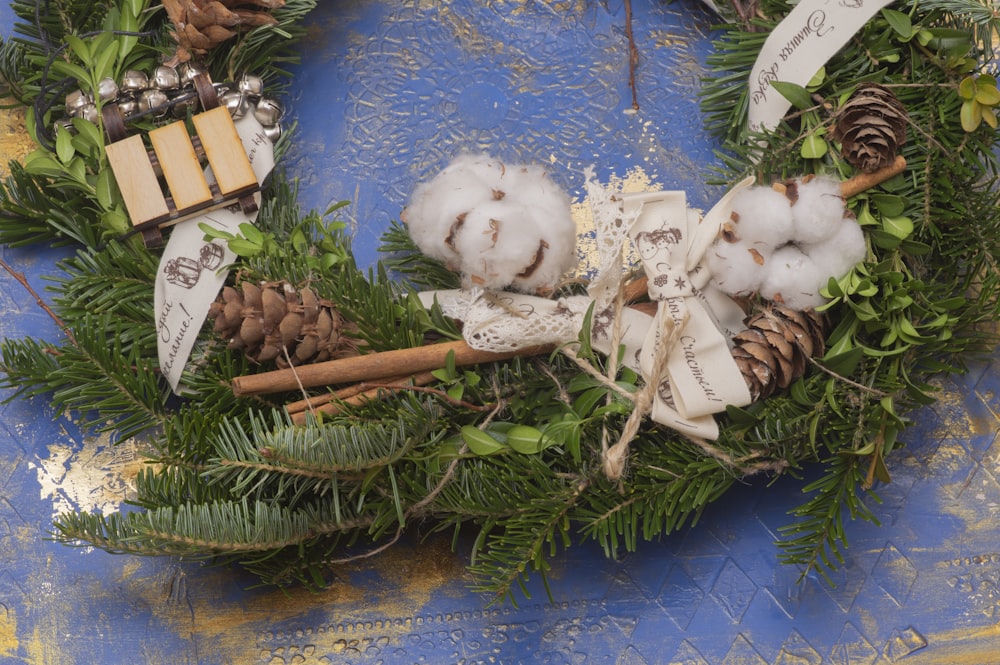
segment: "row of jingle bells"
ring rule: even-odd
[[[162,118],[169,114],[182,119],[189,111],[196,112],[199,101],[193,86],[193,78],[207,70],[196,63],[186,62],[177,67],[158,65],[151,76],[141,71],[129,70],[124,73],[120,84],[107,76],[99,82],[97,94],[101,103],[117,103],[127,122],[139,116],[151,115],[156,118]],[[226,106],[236,120],[251,111],[263,127],[265,135],[274,143],[281,135],[280,121],[283,115],[283,107],[277,100],[263,96],[263,83],[261,78],[253,74],[244,74],[235,84],[219,83],[213,84],[219,96],[220,105]],[[99,117],[97,103],[92,95],[79,89],[68,93],[65,102],[66,117],[58,120],[56,125],[71,129],[72,117],[80,117],[97,125]]]

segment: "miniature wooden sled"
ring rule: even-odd
[[[127,135],[124,116],[117,104],[109,103],[102,108],[102,117],[110,143],[106,147],[109,162],[125,202],[134,230],[141,233],[146,247],[153,247],[162,244],[161,228],[180,222],[210,210],[238,203],[246,215],[258,210],[253,194],[259,190],[259,184],[228,109],[220,105],[215,89],[206,74],[199,74],[193,81],[203,110],[191,118],[195,135],[190,134],[185,122],[181,120],[148,131],[149,149],[142,134]],[[205,178],[204,164],[211,166],[214,182]]]

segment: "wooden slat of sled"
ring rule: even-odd
[[[231,116],[227,108],[221,106],[194,116],[192,120],[216,179],[219,189],[224,196],[256,188],[258,183]]]
[[[181,211],[210,202],[213,197],[209,187],[203,176],[202,168],[188,132],[183,122],[175,122],[155,129],[149,132],[150,139],[175,207]]]
[[[137,226],[152,221],[169,217],[170,210],[161,190],[160,186],[141,136],[135,135],[110,144],[106,148],[108,158],[124,200],[133,225]]]

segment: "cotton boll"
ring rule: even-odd
[[[741,242],[731,243],[720,239],[706,252],[704,260],[713,280],[720,289],[730,295],[736,296],[747,295],[759,289],[771,257],[771,247],[765,244],[758,248]]]
[[[838,279],[847,273],[855,265],[864,259],[867,251],[864,235],[860,225],[850,218],[844,218],[840,227],[829,240],[811,245],[806,245],[802,248],[826,275]]]
[[[504,167],[502,163],[485,155],[461,155],[429,181],[417,186],[404,212],[403,217],[414,243],[427,255],[452,265],[457,264],[459,259],[454,249],[452,240],[465,215],[474,207],[484,202],[504,198],[500,188]]]
[[[742,242],[748,245],[759,246],[765,244],[772,248],[785,244],[792,233],[793,226],[792,215],[792,206],[783,194],[768,187],[750,187],[740,191],[733,197],[732,204],[733,213],[731,222],[724,228],[723,233],[728,235],[730,230]]]
[[[828,277],[824,275],[824,271],[807,255],[794,245],[787,245],[776,250],[768,261],[766,273],[761,284],[760,293],[763,298],[778,301],[793,309],[802,310],[821,305],[826,301],[819,293],[820,288],[828,282]]]
[[[524,206],[511,201],[502,200],[483,203],[469,212],[454,239],[454,245],[461,259],[463,278],[468,288],[502,289],[512,284],[519,274],[534,263],[542,241],[542,235],[530,211]]]
[[[795,199],[791,209],[793,220],[792,241],[802,244],[813,244],[829,239],[839,228],[845,213],[845,203],[840,191],[839,182],[828,178],[817,177],[807,181],[801,179],[793,182],[790,186],[794,187]]]

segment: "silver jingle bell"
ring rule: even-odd
[[[158,65],[155,70],[152,79],[151,86],[163,90],[174,90],[180,87],[181,83],[181,78],[178,72],[175,68],[165,65]]]
[[[278,141],[282,133],[281,125],[275,125],[263,126],[262,129],[265,136],[272,144]]]
[[[143,92],[138,99],[138,106],[140,111],[145,112],[156,109],[163,106],[167,103],[168,99],[167,95],[162,91],[155,89],[150,89]],[[161,117],[168,111],[165,107],[158,112],[153,113],[157,117]]]
[[[181,118],[185,117],[189,111],[193,112],[197,110],[198,104],[198,99],[194,96],[185,98],[175,99],[172,106],[172,113],[174,117]]]
[[[66,97],[65,102],[65,108],[68,115],[72,117],[78,115],[81,109],[88,104],[92,104],[93,102],[89,95],[80,90],[71,91]]]
[[[60,118],[54,122],[53,126],[56,133],[58,133],[60,129],[65,130],[73,130],[72,122],[70,118]]]
[[[138,104],[136,100],[132,98],[123,98],[117,102],[119,109],[123,115],[127,116],[134,113],[138,110]]]
[[[149,85],[149,81],[147,75],[143,72],[136,70],[127,70],[124,74],[120,85],[120,89],[125,92],[137,93],[146,90]]]
[[[98,124],[99,115],[96,104],[90,103],[81,108],[78,113],[78,116],[94,124]]]
[[[242,92],[250,98],[255,99],[261,95],[263,88],[263,81],[259,76],[252,74],[244,74],[241,78],[238,85],[241,92]]]
[[[106,77],[101,79],[98,85],[98,95],[101,101],[106,102],[115,100],[119,93],[119,87],[113,79],[109,77]]]
[[[234,119],[238,119],[244,116],[248,108],[248,104],[243,94],[236,90],[229,90],[220,96],[220,104],[226,107]]]
[[[254,114],[257,120],[264,126],[273,125],[277,124],[283,115],[283,109],[280,103],[276,100],[262,97],[258,102],[254,110]]]
[[[193,62],[190,61],[179,64],[178,71],[182,84],[187,84],[192,82],[197,75],[202,74],[207,74],[207,70],[204,66]]]

